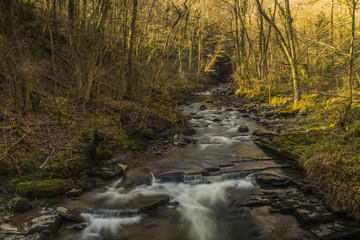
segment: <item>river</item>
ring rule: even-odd
[[[87,222],[82,230],[74,230],[72,222],[64,225],[55,238],[67,240],[73,239],[142,240],[148,239],[165,240],[244,240],[267,239],[317,239],[312,233],[303,227],[293,215],[269,212],[270,206],[265,204],[253,205],[249,204],[256,196],[285,191],[272,188],[265,188],[258,184],[256,176],[260,174],[273,174],[295,178],[301,177],[292,167],[266,154],[253,143],[253,131],[260,128],[255,122],[243,117],[230,103],[225,101],[224,94],[227,84],[196,95],[196,99],[189,104],[181,107],[184,113],[192,116],[190,123],[197,133],[185,139],[191,143],[183,146],[175,141],[175,146],[160,155],[140,153],[134,155],[134,161],[141,159],[141,171],[148,171],[151,178],[147,184],[130,187],[123,187],[121,178],[88,192],[75,199],[71,199],[64,205],[68,208],[81,210],[82,216]]]

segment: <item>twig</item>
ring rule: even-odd
[[[39,168],[42,169],[47,163],[50,159],[52,155],[55,151],[55,150],[51,145],[51,147],[53,150],[44,162]]]

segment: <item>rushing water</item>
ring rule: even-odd
[[[108,206],[113,207],[120,203],[129,203],[139,198],[145,198],[151,196],[162,196],[166,195],[171,197],[171,203],[178,205],[176,208],[172,207],[174,211],[173,215],[178,215],[178,219],[179,227],[183,228],[183,235],[179,238],[205,240],[216,239],[222,239],[220,226],[221,226],[219,218],[227,211],[227,203],[229,195],[227,189],[233,189],[242,190],[254,188],[253,183],[249,180],[243,179],[241,180],[230,180],[208,184],[165,183],[154,182],[149,186],[140,186],[130,190],[122,188],[110,187],[103,193],[99,193],[96,197],[100,200],[106,202]],[[121,239],[122,231],[128,225],[137,224],[150,216],[138,214],[138,209],[132,209],[123,211],[111,210],[99,210],[83,215],[89,224],[81,234],[81,239],[93,239],[97,236],[100,240],[103,235],[110,239]]]
[[[269,157],[252,142],[251,132],[258,127],[255,123],[241,118],[236,110],[221,105],[221,97],[215,93],[220,89],[216,89],[199,94],[199,100],[183,108],[184,113],[193,116],[191,123],[197,130],[197,134],[190,139],[197,143],[181,148],[175,146],[160,156],[141,154],[133,158],[142,159],[146,168],[154,174],[151,185],[143,185],[132,188],[119,187],[120,179],[110,185],[84,194],[76,201],[69,201],[66,207],[82,209],[82,215],[86,220],[87,226],[79,232],[65,227],[56,239],[79,239],[88,240],[99,239],[116,240],[120,239],[135,240],[155,239],[162,240],[231,240],[240,239],[244,240],[267,239],[311,239],[306,231],[302,229],[294,218],[289,216],[269,214],[268,207],[248,208],[241,205],[256,192],[260,191],[253,177],[253,173],[260,170],[281,167],[281,164]],[[170,199],[168,203],[147,211],[142,210],[143,203],[156,202],[164,199]],[[238,126],[244,124],[248,126],[250,132],[244,133],[238,132]],[[200,110],[202,104],[206,104],[206,109]]]

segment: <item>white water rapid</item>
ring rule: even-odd
[[[246,189],[250,189],[255,187],[250,178],[246,179],[229,180],[207,184],[197,184],[195,185],[183,183],[162,183],[155,180],[150,186],[142,185],[130,190],[124,188],[108,187],[106,191],[95,196],[101,201],[105,201],[108,206],[115,206],[120,203],[125,204],[129,204],[138,199],[155,196],[169,196],[172,204],[178,204],[176,211],[180,212],[182,226],[184,233],[184,239],[201,240],[211,240],[220,239],[217,218],[227,210],[228,189],[235,189],[239,190]],[[111,239],[117,239],[116,235],[120,234],[124,226],[132,224],[141,223],[142,219],[147,217],[146,214],[136,214],[136,208],[132,211],[126,211],[125,215],[135,215],[133,216],[120,216],[114,217],[116,214],[110,214],[109,211],[82,214],[88,223],[88,225],[81,234],[81,239],[87,240],[92,239],[101,239],[100,236],[106,236]],[[171,204],[169,207],[173,208]]]

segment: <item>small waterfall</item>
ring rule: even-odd
[[[117,209],[113,210],[107,209],[96,209],[88,208],[82,210],[83,212],[91,214],[97,217],[108,218],[115,218],[133,216],[140,213],[140,209],[139,208],[131,209]]]
[[[221,175],[221,179],[222,181],[231,180],[239,179],[244,178],[249,174],[249,172],[239,171],[241,172],[237,172],[223,173]]]
[[[102,239],[115,239],[119,232],[123,227],[127,225],[131,225],[139,222],[142,220],[142,216],[137,216],[122,218],[113,218],[115,217],[107,218],[97,217],[91,214],[81,214],[88,223],[88,225],[83,231],[79,239],[85,240]]]
[[[246,178],[252,172],[244,171],[238,171],[240,172],[235,172],[216,174],[217,175],[204,176],[200,174],[188,175],[183,175],[183,182],[189,184],[211,183],[215,183],[230,180],[237,180]]]
[[[184,226],[188,231],[190,239],[203,240],[216,240],[221,239],[220,232],[218,229],[219,225],[217,217],[227,211],[228,189],[250,189],[256,187],[253,183],[246,179],[239,179],[245,175],[241,172],[230,173],[214,176],[202,176],[201,174],[187,175],[183,176],[184,183],[175,183],[169,182],[163,183],[155,181],[149,186],[139,186],[131,190],[109,188],[106,192],[99,195],[99,197],[111,203],[119,201],[132,203],[139,199],[143,199],[166,195],[172,198],[171,202],[178,203],[177,209],[180,214]],[[114,236],[118,235],[123,226],[139,223],[143,218],[140,209],[133,209],[116,210],[98,209],[83,209],[85,213],[81,214],[88,223],[88,225],[82,233],[81,238],[85,240],[96,239],[100,236],[111,239],[116,239]],[[203,184],[203,182],[210,182],[213,184]],[[196,182],[200,184],[188,184]]]
[[[185,183],[196,184],[203,183],[203,178],[201,174],[197,174],[195,175],[184,175],[183,178],[183,182]]]

